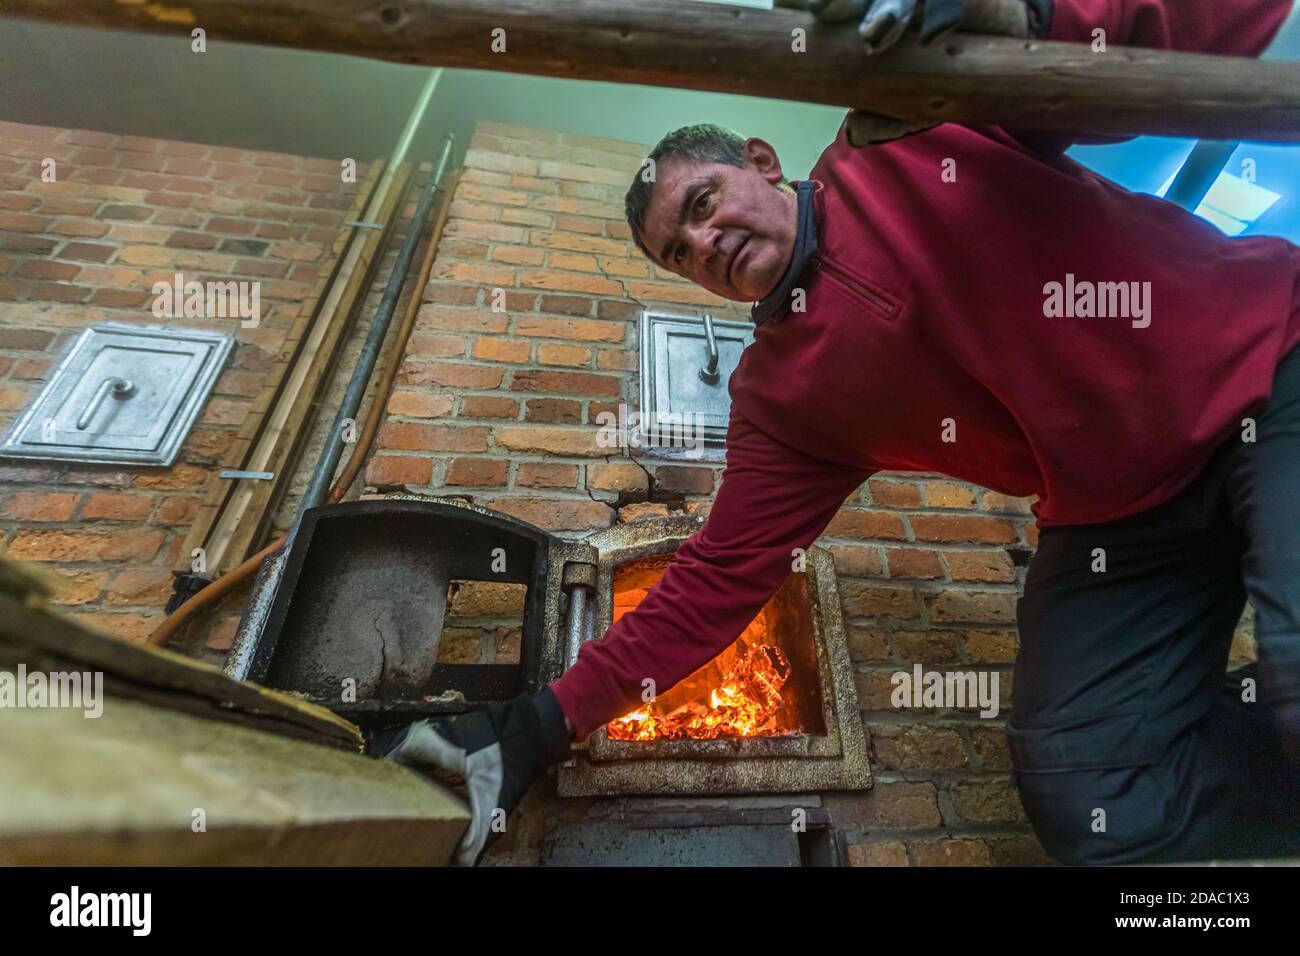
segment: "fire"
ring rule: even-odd
[[[782,704],[780,691],[790,674],[789,663],[778,647],[769,643],[748,647],[717,685],[708,689],[708,704],[692,698],[662,714],[653,703],[609,723],[606,730],[611,739],[642,741],[656,739],[708,739],[726,736],[774,736],[786,733],[774,723]]]
[[[606,725],[608,739],[625,741],[682,740],[752,737],[819,736],[827,732],[818,680],[819,667],[811,602],[805,574],[791,574],[737,639],[713,659],[646,704]],[[667,570],[673,559],[672,553],[658,553],[632,559],[613,568],[612,620],[616,621],[637,607]]]

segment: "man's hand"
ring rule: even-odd
[[[910,27],[917,26],[921,44],[928,44],[945,37],[956,29],[989,34],[1022,37],[1030,34],[1030,19],[1027,0],[808,0],[807,9],[818,19],[825,22],[858,21],[858,31],[869,54],[878,53],[895,45]],[[1046,0],[1035,0],[1036,17],[1046,5]]]
[[[988,34],[1022,37],[1031,35],[1031,27],[1045,25],[1044,14],[1050,11],[1051,0],[776,0],[777,7],[806,9],[822,22],[857,21],[867,54],[875,54],[894,46],[909,28],[917,26],[921,44],[929,44],[948,35],[957,29]],[[847,138],[851,145],[859,147],[892,141],[906,135],[931,128],[937,124],[905,120],[861,110],[851,110],[847,120]]]
[[[817,19],[829,22],[859,19],[858,31],[869,54],[880,52],[893,46],[914,23],[919,26],[921,43],[929,43],[948,34],[961,24],[966,5],[964,0],[810,0],[809,10]]]

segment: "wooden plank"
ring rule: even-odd
[[[383,230],[365,230],[366,234],[350,246],[320,310],[306,334],[302,350],[289,372],[277,401],[264,417],[263,428],[245,468],[275,473],[271,481],[238,481],[204,543],[209,573],[219,576],[239,565],[248,555],[248,543],[264,528],[272,501],[287,488],[289,464],[300,446],[309,413],[335,357],[344,331],[370,284],[391,225],[390,220],[412,172],[411,164],[401,164],[391,177],[382,178],[377,195],[367,207],[365,215],[388,226]],[[243,550],[233,547],[234,538],[243,530]]]
[[[339,270],[341,258],[350,241],[363,241],[355,226],[340,225],[321,272],[307,299],[302,302],[296,319],[267,376],[266,382],[241,426],[238,436],[223,458],[220,469],[249,470],[249,462],[273,404],[282,391],[292,365],[300,356],[304,340],[317,314],[321,297]],[[190,573],[193,550],[205,545],[213,527],[237,488],[237,483],[214,474],[209,480],[204,496],[173,570],[179,573]],[[369,197],[373,194],[385,164],[382,159],[371,162],[346,217],[349,222],[362,219]]]
[[[80,710],[51,708],[13,710],[5,714],[5,733],[0,738],[0,865],[442,865],[448,863],[470,817],[463,804],[438,784],[396,764],[347,753],[120,698],[108,698],[99,718],[85,718]]]
[[[44,670],[100,671],[121,694],[167,703],[221,721],[247,723],[265,730],[357,752],[362,748],[359,728],[325,708],[311,704],[293,695],[231,678],[216,667],[163,649],[137,645],[91,629],[53,609],[0,592],[0,663]]]
[[[221,573],[234,569],[259,546],[276,502],[287,492],[318,404],[329,383],[348,330],[364,304],[397,219],[398,212],[415,167],[411,163],[398,165],[388,191],[379,196],[380,208],[368,207],[367,216],[373,211],[385,226],[384,230],[370,230],[363,243],[349,251],[340,281],[331,290],[321,315],[310,334],[307,345],[312,361],[296,366],[282,405],[278,406],[266,434],[266,454],[253,457],[254,468],[274,473],[274,480],[243,482],[232,502],[247,501],[242,510],[223,517],[215,529],[208,545],[218,553],[217,567]]]
[[[1087,45],[961,35],[927,48],[907,42],[881,56],[866,57],[853,24],[819,24],[802,11],[750,9],[682,0],[423,0],[419,3],[360,4],[349,0],[193,0],[182,7],[115,0],[6,0],[5,14],[41,20],[184,35],[200,24],[214,38],[350,54],[401,62],[725,92],[853,107],[916,120],[1225,139],[1300,140],[1300,65],[1115,46],[1100,54]],[[793,41],[796,28],[806,30],[806,53]]]

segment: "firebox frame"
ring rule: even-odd
[[[831,555],[815,545],[805,555],[805,571],[810,604],[825,736],[803,735],[774,738],[722,738],[714,740],[669,740],[645,742],[610,740],[603,726],[583,744],[574,745],[575,757],[558,769],[558,791],[561,796],[712,794],[768,793],[866,789],[872,785],[864,731],[858,708]],[[673,551],[702,525],[702,519],[691,515],[647,519],[606,529],[577,542],[563,542],[553,549],[550,573],[558,583],[568,561],[597,564],[595,636],[603,634],[613,620],[613,577],[615,569],[628,561]],[[548,587],[547,627],[559,623],[558,587]]]

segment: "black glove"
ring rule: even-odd
[[[1025,35],[1011,30],[1008,20],[1020,18],[1005,0],[809,0],[807,8],[817,19],[827,22],[859,20],[858,31],[863,38],[868,53],[880,52],[894,45],[908,28],[916,24],[922,44],[928,44],[961,27],[974,32],[1001,33],[1007,35]],[[1026,9],[1029,37],[1044,38],[1049,30],[1053,0],[1019,0]]]
[[[919,26],[921,42],[928,43],[957,27],[963,17],[965,5],[963,0],[810,0],[809,10],[817,19],[829,22],[859,19],[858,33],[862,36],[869,53],[879,52],[894,45],[910,25],[916,22]]]

